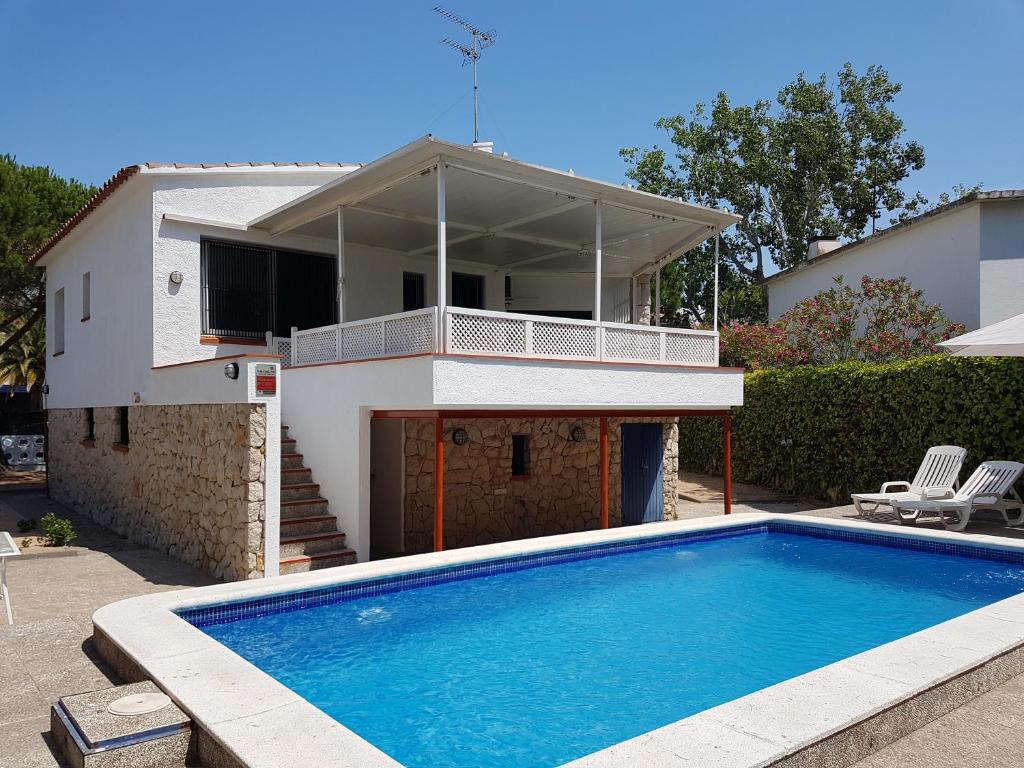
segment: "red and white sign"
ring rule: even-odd
[[[274,365],[258,364],[255,367],[255,394],[259,397],[275,397],[277,392],[277,373]]]

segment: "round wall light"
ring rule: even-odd
[[[171,271],[169,278],[171,283],[175,285],[181,285],[183,281],[183,276],[182,272],[178,271]]]
[[[454,429],[452,435],[452,440],[455,445],[462,446],[467,444],[470,440],[467,430],[459,426],[458,428]]]
[[[231,362],[224,365],[224,375],[230,380],[234,380],[238,378],[239,374],[239,366],[237,362]]]
[[[582,442],[586,439],[586,435],[584,429],[580,426],[576,426],[572,428],[570,434],[570,438],[572,442]]]

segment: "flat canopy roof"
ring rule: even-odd
[[[344,207],[345,241],[427,256],[437,251],[437,168],[443,164],[446,176],[446,237],[448,258],[485,264],[497,269],[592,273],[594,266],[596,203],[601,201],[603,269],[610,274],[641,274],[677,257],[740,219],[734,214],[522,162],[438,140],[427,136],[325,185],[248,223],[248,228],[276,234],[291,233],[333,239],[337,237],[337,208]]]

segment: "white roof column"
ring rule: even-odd
[[[445,351],[446,302],[447,278],[446,253],[446,170],[443,159],[438,161],[437,170],[437,299],[438,329],[437,349],[440,353]]]
[[[602,320],[601,294],[602,286],[602,210],[601,201],[597,200],[595,206],[595,268],[594,303],[593,320],[599,322]]]
[[[345,255],[344,210],[343,206],[337,206],[337,245],[338,249],[337,262],[337,317],[339,323],[345,323],[345,301],[346,283],[345,278],[346,274]]]
[[[656,326],[661,326],[661,273],[662,269],[661,264],[659,264],[656,271],[655,292],[655,300],[654,317]]]

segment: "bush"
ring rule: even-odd
[[[37,527],[38,523],[35,518],[22,518],[17,521],[17,527],[20,533],[26,533],[33,530]]]
[[[965,447],[969,453],[960,477],[964,479],[981,461],[999,459],[1024,461],[1024,358],[959,358],[942,355],[884,364],[850,362],[829,366],[803,366],[746,373],[744,405],[733,412],[733,479],[838,503],[848,503],[850,492],[876,491],[884,480],[911,479],[929,446],[949,443]],[[680,465],[683,469],[715,474],[722,472],[721,422],[717,419],[683,419],[680,423]]]
[[[68,545],[77,537],[70,519],[57,517],[53,512],[45,514],[41,520],[41,527],[45,535],[47,545],[60,547]]]

